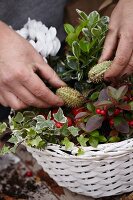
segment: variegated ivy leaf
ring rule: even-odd
[[[10,139],[7,141],[14,144],[17,144],[18,143],[18,139],[17,136],[13,135],[12,135]]]
[[[0,151],[0,155],[4,155],[10,153],[11,151],[9,146],[4,145]]]
[[[81,136],[77,137],[77,141],[78,141],[80,145],[86,147],[88,145],[86,144],[89,140],[89,138],[85,138],[83,135],[79,135]]]
[[[38,147],[40,142],[42,141],[41,137],[39,136],[38,135],[35,139],[28,141],[29,144],[34,147]]]
[[[47,120],[48,118],[50,120],[52,116],[51,113],[51,112],[50,110],[47,116]]]
[[[79,135],[79,130],[81,130],[77,127],[71,126],[72,127],[68,127],[68,129],[70,132],[74,137],[78,135]]]
[[[54,121],[48,119],[47,121],[42,115],[39,115],[34,118],[37,122],[36,125],[36,130],[45,129],[45,128],[52,129],[53,129],[55,124]]]
[[[57,112],[58,113],[53,114],[54,119],[58,122],[62,123],[66,123],[67,121],[67,119],[63,113],[63,111],[60,107]]]
[[[2,123],[0,123],[0,135],[2,133],[6,130],[7,126],[8,125],[4,122]]]
[[[129,103],[129,105],[132,111],[133,109],[133,101]]]
[[[78,151],[77,155],[79,156],[84,155],[85,151],[81,148],[79,148]]]
[[[63,145],[65,145],[66,150],[70,150],[73,149],[74,145],[74,144],[75,143],[71,142],[70,141],[66,136],[62,142]]]
[[[18,123],[20,123],[24,121],[24,117],[22,113],[20,112],[18,112],[14,118],[14,121]]]

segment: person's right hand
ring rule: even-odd
[[[25,108],[29,106],[32,106],[46,108],[52,106],[59,106],[63,105],[63,101],[50,90],[39,77],[38,74],[45,80],[49,82],[53,86],[58,88],[66,84],[62,81],[60,79],[54,71],[43,59],[39,54],[31,45],[31,44],[2,22],[0,22],[0,103],[4,106],[8,106],[16,110]]]

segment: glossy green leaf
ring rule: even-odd
[[[64,24],[64,28],[67,34],[72,33],[74,33],[75,29],[74,28],[71,24]]]

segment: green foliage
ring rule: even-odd
[[[76,10],[80,17],[78,26],[74,27],[70,24],[65,24],[64,27],[67,34],[66,41],[67,42],[65,54],[60,57],[54,57],[48,60],[49,63],[61,78],[68,83],[68,85],[72,86],[71,91],[69,87],[65,87],[61,97],[64,101],[67,100],[66,106],[71,105],[76,109],[80,106],[81,111],[74,115],[72,111],[71,106],[59,108],[56,113],[52,113],[52,108],[43,110],[41,113],[36,109],[32,109],[28,111],[18,112],[13,116],[9,118],[9,126],[5,123],[0,123],[0,135],[8,128],[10,128],[12,132],[11,138],[7,141],[11,143],[11,146],[4,145],[0,153],[0,155],[11,152],[15,152],[15,150],[20,143],[23,143],[34,148],[41,149],[45,149],[49,143],[56,144],[65,147],[66,151],[70,152],[75,146],[78,148],[77,155],[82,155],[84,152],[84,147],[89,146],[96,148],[98,144],[113,142],[118,142],[128,138],[133,137],[133,78],[132,76],[127,79],[125,84],[119,85],[115,88],[111,86],[107,86],[104,82],[97,84],[88,82],[88,72],[92,66],[94,66],[97,62],[101,53],[106,33],[108,29],[108,23],[109,19],[105,16],[101,17],[97,11],[93,11],[88,15],[82,11]],[[69,126],[69,116],[71,120],[71,122]],[[71,102],[68,102],[70,98]]]
[[[42,149],[46,147],[50,143],[57,144],[65,146],[65,149],[69,151],[75,146],[79,147],[77,155],[82,155],[84,151],[82,148],[90,145],[95,148],[96,148],[99,143],[116,142],[120,141],[129,137],[132,137],[133,133],[133,127],[131,122],[133,121],[132,104],[132,88],[128,87],[125,85],[117,89],[110,86],[98,92],[95,91],[90,95],[89,100],[82,108],[80,112],[76,114],[75,119],[70,109],[60,108],[54,114],[49,109],[43,112],[45,114],[41,114],[37,111],[29,111],[17,112],[15,116],[9,118],[9,127],[12,131],[12,135],[8,142],[12,143],[11,147],[4,145],[1,151],[1,154],[9,153],[10,152],[14,152],[18,145],[23,142],[27,145],[35,148]],[[7,127],[6,123],[1,123],[0,128],[1,132],[5,131]],[[68,119],[66,116],[70,115],[73,123],[69,127]],[[98,113],[97,109],[104,111],[104,114]],[[56,122],[63,125],[60,127],[56,126]],[[125,101],[125,96],[129,95],[128,100]],[[113,120],[113,124],[110,124],[110,120],[114,119]],[[78,120],[78,123],[74,122],[74,120]]]
[[[0,134],[1,134],[6,130],[7,126],[8,125],[4,122],[2,123],[0,123]]]
[[[55,70],[56,70],[58,73],[60,68],[64,69],[62,71],[61,69],[59,74],[64,81],[67,81],[74,80],[75,87],[76,89],[76,82],[80,82],[80,85],[82,85],[82,82],[87,80],[88,79],[87,74],[90,68],[97,63],[98,60],[101,53],[106,33],[108,29],[108,24],[109,20],[107,16],[101,17],[97,11],[93,11],[88,15],[82,11],[81,11],[77,9],[78,10],[76,10],[80,17],[78,25],[74,27],[70,24],[66,24],[65,23],[64,28],[67,34],[66,41],[66,50],[67,48],[66,57],[61,61],[65,64],[56,66]]]

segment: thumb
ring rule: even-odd
[[[113,55],[115,49],[117,45],[117,35],[114,33],[112,33],[109,31],[106,37],[104,44],[103,50],[100,58],[98,62],[99,63],[104,61],[107,60],[111,59],[111,58]]]

